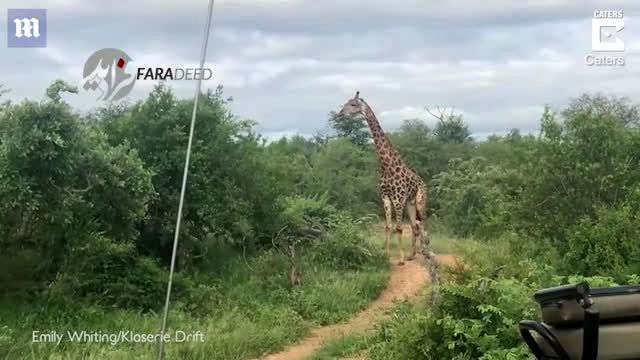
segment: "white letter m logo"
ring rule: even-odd
[[[9,48],[42,48],[46,47],[47,41],[47,22],[46,9],[7,9],[7,19],[6,24],[7,28],[7,44]]]
[[[40,37],[39,26],[39,20],[35,17],[31,18],[13,19],[15,26],[15,36],[19,38],[24,36],[28,38],[33,37],[37,38]]]

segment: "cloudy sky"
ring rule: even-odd
[[[463,113],[474,134],[481,137],[489,133],[502,133],[513,127],[535,132],[544,103],[559,108],[581,93],[599,91],[638,100],[640,62],[640,1],[511,0],[461,0],[441,1],[417,0],[216,0],[207,66],[214,68],[214,79],[204,83],[209,88],[221,83],[233,100],[235,114],[258,121],[258,131],[272,138],[285,134],[311,134],[327,130],[327,115],[359,90],[376,111],[385,129],[397,128],[404,119],[419,118],[431,125],[434,121],[423,108],[448,105]],[[10,99],[42,98],[46,87],[57,78],[80,84],[83,64],[89,55],[100,48],[116,47],[129,54],[137,66],[154,67],[197,66],[208,0],[0,0],[0,82],[11,88]],[[591,19],[593,11],[600,9],[623,9],[625,17],[625,66],[594,67],[585,65],[584,57],[591,52]],[[43,49],[8,49],[6,8],[46,8],[48,12],[48,47]],[[97,105],[95,92],[64,97],[81,112]],[[192,96],[195,83],[191,81],[175,81],[170,83],[179,96]],[[144,98],[154,81],[137,81],[129,100]]]

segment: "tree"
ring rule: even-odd
[[[9,92],[9,91],[10,90],[6,89],[4,84],[0,84],[0,97],[1,97],[5,94]]]
[[[62,100],[60,93],[65,92],[76,94],[78,93],[78,88],[75,86],[73,86],[62,80],[57,80],[47,88],[46,93],[47,97],[53,102],[58,103]]]
[[[329,122],[333,129],[335,129],[338,137],[343,137],[360,147],[366,146],[370,141],[369,131],[366,124],[360,116],[339,116],[333,111],[329,116]]]
[[[584,94],[572,100],[567,108],[561,114],[566,118],[572,118],[580,114],[587,114],[593,116],[600,116],[605,115],[614,117],[619,121],[626,126],[638,126],[640,123],[640,105],[631,103],[630,99],[623,97],[609,96],[599,93],[595,94]]]
[[[69,250],[90,232],[100,233],[116,241],[125,242],[132,241],[137,235],[137,226],[145,214],[146,205],[153,191],[150,181],[151,174],[144,168],[136,152],[127,145],[110,146],[102,133],[85,125],[81,120],[59,96],[60,91],[74,90],[62,81],[57,81],[46,90],[50,101],[39,102],[25,101],[19,104],[9,104],[5,111],[0,112],[0,235],[8,251],[23,251],[28,249],[42,257],[39,269],[45,276],[54,276],[60,261]]]
[[[597,108],[616,109],[613,113],[595,111],[589,106],[582,107],[570,106],[561,119],[547,108],[543,115],[539,140],[524,163],[522,172],[526,174],[527,182],[517,214],[518,226],[531,235],[552,240],[560,252],[568,252],[567,239],[570,234],[569,229],[579,221],[585,223],[597,216],[598,209],[602,207],[616,208],[632,194],[640,183],[640,153],[640,132],[638,128],[627,126],[628,122],[622,121],[619,115],[633,113],[635,105],[621,106],[615,98],[612,103],[602,102],[600,97]],[[588,95],[580,99],[590,99]]]
[[[483,158],[475,157],[466,161],[458,159],[451,160],[448,170],[437,175],[434,180],[431,194],[436,212],[446,220],[455,234],[461,236],[475,235],[481,238],[489,238],[498,236],[508,230],[511,223],[511,210],[516,203],[523,186],[523,180],[521,175],[518,171],[505,169],[498,165],[493,165]]]
[[[278,193],[284,194],[301,195],[309,192],[308,184],[305,180],[306,174],[311,168],[310,160],[314,153],[319,151],[319,146],[313,141],[300,136],[294,136],[290,138],[284,137],[277,141],[269,143],[264,150],[263,162],[266,164],[268,172],[276,179],[273,186],[278,188]]]
[[[434,133],[438,140],[444,143],[464,143],[470,141],[470,137],[471,133],[466,124],[463,120],[463,116],[461,114],[455,115],[453,107],[448,115],[446,112],[446,108],[440,109],[438,106],[437,113],[433,112],[427,108],[427,112],[438,120],[435,128]]]
[[[201,95],[192,151],[190,169],[183,213],[183,231],[181,239],[179,263],[180,269],[189,269],[194,264],[193,259],[200,258],[208,241],[215,241],[240,246],[244,244],[244,239],[254,242],[270,239],[271,223],[279,187],[274,185],[277,181],[264,162],[264,151],[259,137],[252,130],[253,122],[236,118],[228,109],[221,87]],[[145,100],[134,105],[128,110],[115,109],[101,113],[108,116],[103,128],[113,144],[128,143],[138,151],[147,168],[153,172],[153,186],[156,192],[149,205],[138,246],[144,253],[168,260],[174,231],[193,101],[177,99],[169,87],[162,83],[157,85]]]
[[[327,146],[322,148],[310,158],[310,168],[305,175],[306,186],[309,195],[322,194],[326,193],[330,203],[341,209],[350,210],[359,215],[370,213],[374,209],[378,208],[376,205],[378,201],[377,190],[377,164],[374,152],[362,149],[345,139],[335,139],[330,141]]]
[[[476,155],[486,158],[492,163],[500,164],[506,168],[513,169],[518,169],[526,162],[531,150],[535,145],[537,140],[533,135],[522,136],[518,129],[512,129],[509,133],[503,136],[491,135],[485,141],[479,142],[475,146],[475,151]]]
[[[405,120],[399,129],[390,134],[391,141],[401,154],[403,160],[419,174],[424,179],[428,179],[439,172],[437,157],[439,152],[437,148],[441,145],[438,144],[434,135],[430,128],[423,121],[416,119]]]

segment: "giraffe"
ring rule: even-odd
[[[406,210],[412,229],[412,242],[411,253],[405,260],[410,261],[416,258],[417,243],[420,244],[421,251],[425,258],[430,260],[430,272],[434,283],[439,283],[438,266],[435,255],[429,248],[429,243],[425,226],[426,219],[427,195],[426,185],[419,175],[405,164],[397,151],[386,136],[372,109],[359,95],[359,90],[354,97],[345,103],[337,116],[363,115],[370,129],[380,166],[380,176],[379,189],[385,213],[385,250],[388,255],[392,228],[397,233],[398,245],[400,252],[400,259],[397,265],[404,265],[405,258],[402,240],[402,224],[404,211]]]

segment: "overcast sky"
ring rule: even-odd
[[[235,114],[258,121],[258,131],[272,138],[284,134],[313,134],[327,129],[327,113],[336,109],[358,90],[376,112],[385,128],[396,129],[404,119],[419,118],[431,125],[435,122],[424,110],[425,106],[449,105],[463,113],[474,134],[502,133],[512,128],[536,132],[544,103],[558,108],[583,92],[599,91],[638,100],[640,63],[640,1],[515,0],[511,1],[349,0],[217,0],[207,62],[214,70],[214,79],[205,83],[206,88],[224,84],[226,95],[234,97]],[[83,64],[89,55],[100,48],[115,47],[127,52],[136,66],[197,66],[208,0],[0,0],[0,82],[11,88],[10,99],[42,98],[46,87],[57,78],[81,85]],[[591,50],[591,19],[593,11],[599,9],[623,9],[625,16],[625,66],[593,67],[585,65],[584,58]],[[48,12],[48,46],[43,49],[8,49],[6,8],[46,8]],[[64,96],[76,109],[85,110],[97,105],[96,94],[82,91],[79,95]],[[174,81],[169,83],[180,97],[192,96],[195,83],[191,81]],[[150,81],[136,81],[130,100],[142,99],[155,83]]]

